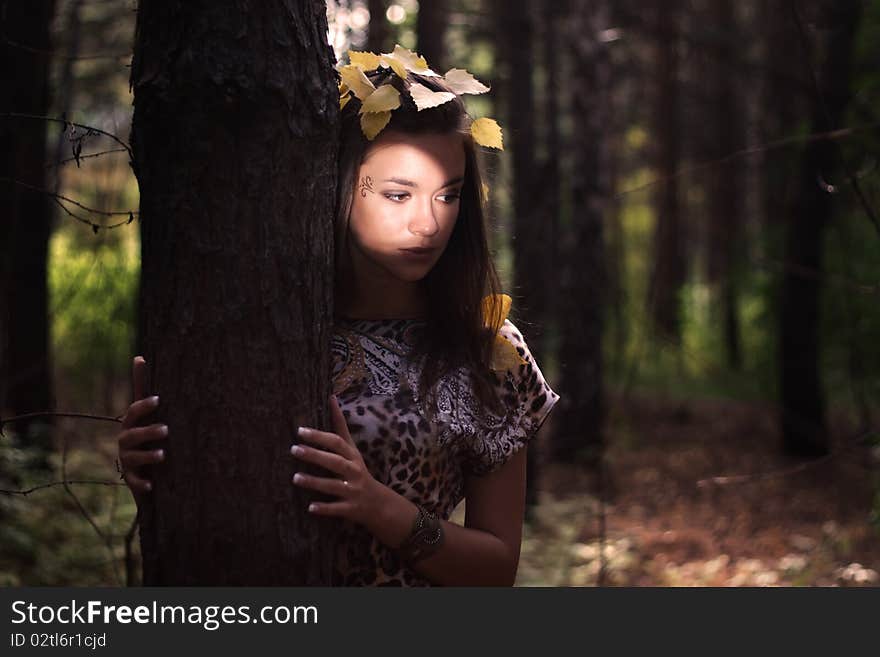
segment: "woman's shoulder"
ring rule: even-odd
[[[516,346],[527,347],[525,338],[519,328],[509,319],[505,318],[504,322],[499,329],[498,333]]]
[[[501,389],[505,410],[503,417],[486,431],[476,432],[470,439],[467,469],[471,474],[482,475],[492,471],[508,460],[513,453],[534,438],[550,412],[560,398],[545,378],[529,347],[522,330],[512,321],[506,318],[498,330],[492,362],[492,368],[498,376],[496,380]]]

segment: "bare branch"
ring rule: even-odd
[[[108,551],[113,568],[113,572],[117,582],[121,585],[121,579],[116,564],[113,552],[112,539],[108,536],[106,536],[76,495],[73,490],[66,481],[67,477],[67,465],[68,443],[65,434],[62,453],[62,484],[66,492],[71,498],[77,506],[82,516],[87,520],[103,543]]]
[[[880,430],[873,429],[860,434],[839,448],[821,457],[786,468],[759,473],[723,476],[717,476],[698,480],[695,485],[699,488],[705,488],[711,485],[721,486],[742,483],[752,483],[791,475],[804,471],[835,458],[856,447],[865,445],[871,437],[880,434]]]
[[[739,150],[717,159],[682,168],[670,175],[657,178],[641,185],[616,193],[613,198],[619,199],[627,195],[642,191],[657,185],[671,181],[687,175],[721,166],[739,157],[753,155],[793,145],[815,141],[834,140],[852,136],[857,133],[872,129],[880,126],[880,121],[852,128],[843,128],[821,133],[817,133],[783,138],[760,145]]]
[[[73,412],[54,412],[44,411],[30,413],[4,418],[0,418],[0,435],[3,435],[3,426],[8,423],[38,417],[54,416],[63,417],[71,417],[91,419],[121,423],[123,415],[114,417]]]
[[[38,485],[27,489],[21,489],[17,490],[0,488],[0,493],[8,495],[19,495],[26,496],[38,490],[49,488],[60,485],[72,484],[83,485],[83,484],[121,487],[126,485],[123,483],[110,481],[94,480],[65,480],[61,481],[56,481]]]
[[[60,117],[51,117],[43,115],[38,115],[26,113],[8,112],[1,112],[0,118],[21,118],[61,123],[65,125],[65,127],[72,126],[86,130],[85,134],[79,137],[86,136],[103,135],[108,137],[121,146],[128,152],[131,159],[133,160],[133,154],[129,145],[114,134],[92,126],[69,121],[64,116]]]
[[[66,158],[56,163],[48,163],[45,168],[49,169],[61,166],[69,162],[74,161],[82,160],[90,158],[98,157],[102,155],[120,152],[128,152],[123,148],[116,149],[112,149],[75,157]]]

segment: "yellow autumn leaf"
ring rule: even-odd
[[[389,123],[391,116],[391,111],[382,111],[380,112],[371,112],[362,114],[360,121],[362,130],[367,139],[372,141],[378,134]]]
[[[475,142],[483,146],[503,150],[503,141],[501,128],[494,119],[488,118],[479,118],[472,122],[470,130]]]
[[[429,68],[425,59],[408,49],[396,44],[392,52],[380,55],[382,62],[391,67],[400,78],[406,78],[406,70],[425,76],[439,76]]]
[[[490,365],[490,369],[498,371],[512,369],[526,363],[525,359],[521,356],[514,345],[499,332],[508,316],[513,299],[507,294],[496,294],[483,297],[481,307],[484,325],[492,330],[495,334],[493,348]]]
[[[348,50],[349,59],[351,64],[357,66],[365,71],[377,69],[381,62],[380,56],[374,53],[367,51],[358,51]]]
[[[481,304],[481,309],[484,326],[491,328],[496,334],[508,316],[512,302],[512,298],[506,294],[496,294],[483,297]]]
[[[489,367],[490,369],[498,371],[515,369],[521,364],[526,364],[525,360],[518,352],[515,346],[502,335],[496,335]]]
[[[384,54],[380,56],[382,63],[390,67],[394,71],[396,75],[402,79],[405,79],[407,74],[405,64],[387,54]]]
[[[400,95],[398,90],[390,84],[381,85],[363,101],[359,113],[363,114],[368,112],[375,113],[396,109],[400,106]]]
[[[417,107],[417,111],[433,107],[438,106],[455,98],[455,94],[448,92],[435,92],[420,84],[416,83],[412,83],[408,90],[410,95]]]
[[[350,89],[344,82],[340,81],[338,86],[340,97],[339,101],[340,105],[340,110],[342,110],[345,106],[351,99]]]
[[[354,93],[356,97],[362,101],[374,91],[375,87],[369,79],[364,74],[363,70],[357,66],[351,64],[342,67],[339,72],[343,83]]]
[[[481,94],[489,91],[491,89],[480,82],[471,74],[467,70],[454,68],[446,72],[443,77],[446,83],[453,92],[457,94]]]

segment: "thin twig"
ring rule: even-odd
[[[27,419],[50,416],[61,417],[71,417],[82,418],[121,423],[123,415],[114,417],[73,412],[52,412],[45,411],[41,412],[34,412],[6,418],[0,418],[0,435],[3,435],[3,428],[5,424]]]
[[[100,228],[108,229],[112,229],[132,223],[134,218],[132,213],[128,220],[109,225],[98,224],[76,214],[63,205],[56,197],[52,200],[70,216],[79,221],[91,227],[96,234]]]
[[[833,118],[821,90],[816,72],[810,64],[810,56],[809,41],[802,21],[795,2],[790,2],[789,6],[800,36],[805,55],[804,60],[808,69],[815,99],[824,115],[829,127],[833,127]],[[868,219],[874,227],[879,236],[880,234],[880,220],[864,195],[858,183],[858,179],[852,170],[842,149],[835,143],[839,157],[846,175]],[[846,75],[839,72],[835,75]]]
[[[80,208],[89,212],[106,216],[116,216],[123,215],[131,217],[133,215],[140,214],[136,211],[129,210],[115,211],[105,211],[86,206],[73,199],[64,196],[48,190],[43,189],[15,179],[4,177],[0,177],[0,181],[12,183],[26,188],[33,191],[71,203]]]
[[[45,168],[49,169],[60,166],[72,161],[82,160],[90,158],[98,157],[102,155],[120,152],[128,152],[123,148],[116,149],[111,149],[90,154],[71,157],[63,159],[56,163],[48,163]]]
[[[21,495],[26,496],[38,490],[53,487],[58,485],[75,484],[92,484],[108,486],[125,486],[126,484],[118,482],[95,480],[66,480],[64,481],[56,481],[38,485],[28,489],[19,490],[5,489],[0,488],[0,493],[11,495]]]
[[[835,140],[840,138],[852,136],[853,134],[880,126],[880,121],[853,128],[843,128],[822,133],[782,138],[760,145],[739,150],[717,159],[681,168],[672,174],[654,179],[643,184],[617,193],[613,195],[613,199],[619,199],[627,195],[636,193],[657,185],[665,183],[690,174],[723,165],[739,157],[757,154],[795,144],[826,140]]]
[[[76,495],[73,490],[66,481],[67,477],[66,469],[67,465],[68,442],[65,435],[62,452],[62,483],[66,492],[71,498],[77,506],[81,514],[89,523],[104,544],[109,554],[113,567],[112,571],[117,582],[120,586],[122,581],[116,565],[116,560],[113,552],[112,539],[105,535]]]
[[[121,146],[129,153],[130,159],[134,160],[132,151],[129,145],[114,134],[95,127],[70,121],[65,118],[52,117],[27,113],[7,112],[1,112],[0,118],[23,118],[61,123],[67,126],[73,126],[81,128],[87,131],[87,134],[91,133],[103,135],[108,137]]]
[[[880,430],[873,429],[860,434],[840,447],[818,458],[785,468],[763,472],[738,475],[718,476],[701,479],[696,482],[697,488],[703,488],[713,485],[723,486],[733,484],[750,483],[788,476],[807,470],[839,456],[855,447],[862,446],[870,438],[875,435],[880,434]]]

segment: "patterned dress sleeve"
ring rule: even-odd
[[[513,345],[523,362],[503,371],[496,372],[501,387],[500,394],[505,414],[471,436],[466,454],[464,466],[468,473],[481,476],[498,469],[517,451],[533,439],[560,397],[551,388],[534,359],[521,333],[512,322],[506,319],[498,333]]]

